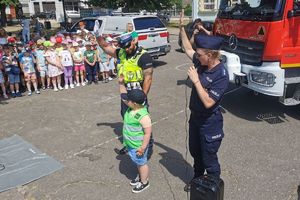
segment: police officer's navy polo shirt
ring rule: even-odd
[[[211,108],[207,109],[205,107],[200,98],[194,85],[193,85],[190,99],[190,103],[189,107],[191,111],[197,113],[195,114],[204,115],[208,115],[218,110],[220,102],[228,86],[229,80],[228,72],[227,71],[223,63],[221,63],[216,66],[212,69],[208,71],[207,67],[201,65],[200,61],[196,58],[196,52],[193,56],[193,61],[194,65],[197,69],[198,75],[199,75],[199,79],[202,85],[207,91],[209,95],[209,97],[213,99],[216,103]]]

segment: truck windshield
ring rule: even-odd
[[[233,19],[245,20],[258,21],[275,21],[280,20],[282,19],[284,4],[285,4],[285,0],[221,0],[218,14],[218,18]]]

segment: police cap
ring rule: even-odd
[[[127,33],[122,35],[119,37],[118,43],[121,49],[122,48],[127,48],[131,45],[131,41],[133,40],[131,33]]]
[[[194,40],[197,48],[209,49],[214,50],[219,50],[221,47],[223,43],[224,39],[220,37],[206,35],[200,34],[198,34],[195,38]]]

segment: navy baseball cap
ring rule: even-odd
[[[127,95],[128,99],[129,100],[138,104],[144,105],[142,104],[144,104],[146,100],[146,96],[144,92],[142,90],[138,89],[131,89],[133,90],[129,90]]]
[[[202,34],[197,34],[194,40],[197,48],[209,49],[214,50],[219,50],[221,47],[223,43],[224,39],[220,37],[206,35]]]
[[[118,43],[120,48],[127,48],[131,45],[131,41],[133,40],[131,33],[127,33],[122,35],[119,37]]]

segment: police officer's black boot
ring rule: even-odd
[[[124,148],[120,149],[118,153],[121,155],[124,155],[128,153],[128,151],[126,147],[122,147]]]

